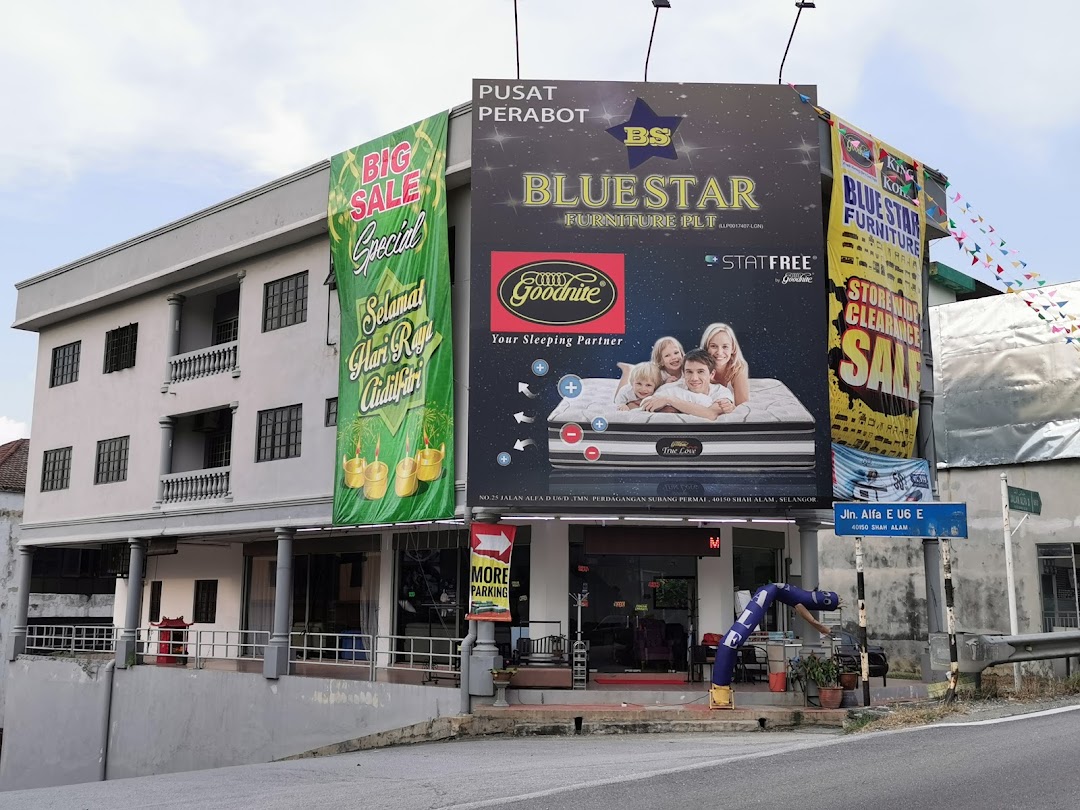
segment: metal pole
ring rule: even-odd
[[[857,581],[857,594],[860,648],[861,668],[864,707],[871,705],[869,678],[869,665],[867,639],[867,623],[863,566],[863,539],[860,535],[855,537],[855,550]]]
[[[1003,529],[1010,626],[1010,634],[1015,636],[1019,634],[1012,547],[1012,537],[1008,496],[1008,484],[1007,473],[1001,472],[1000,479],[1003,519]],[[1016,662],[1013,666],[1014,689],[1019,691],[1022,679],[1020,664]]]
[[[945,591],[947,630],[949,635],[950,657],[949,684],[945,698],[945,703],[952,703],[955,699],[958,680],[958,654],[954,605],[954,593],[951,568],[951,542],[943,536],[939,540]]]

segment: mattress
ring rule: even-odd
[[[547,418],[549,462],[558,469],[623,468],[768,471],[813,470],[815,458],[815,421],[812,415],[785,385],[774,379],[750,379],[748,401],[714,420],[678,413],[653,413],[639,410],[617,411],[613,401],[619,380],[606,378],[583,378],[581,395],[563,399]],[[580,441],[566,442],[563,437],[563,428],[570,423],[579,427],[569,435],[581,434]],[[593,427],[598,416],[601,420],[602,431]]]

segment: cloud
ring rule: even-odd
[[[0,415],[0,444],[4,444],[11,441],[22,438],[28,438],[30,434],[29,424],[23,422],[17,421],[8,417]]]

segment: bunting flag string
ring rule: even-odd
[[[1017,248],[1007,247],[1005,238],[990,237],[990,248],[984,248],[951,217],[948,221],[948,230],[964,253],[971,256],[971,267],[982,266],[991,271],[990,278],[1007,293],[1016,294],[1038,318],[1049,326],[1051,334],[1080,351],[1080,324],[1076,316],[1063,311],[1069,301],[1062,296],[1060,290],[1043,290],[1047,282],[1038,271],[1028,271],[1028,263],[1020,257],[1009,259],[1021,252]],[[992,233],[1000,235],[999,231],[957,191],[950,199],[958,205],[963,201],[960,211],[976,226],[986,225],[977,229],[988,236]],[[1018,272],[1014,277],[1006,278],[1006,264]]]

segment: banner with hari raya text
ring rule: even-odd
[[[450,286],[446,215],[445,163],[448,114],[442,113],[332,157],[328,212],[331,253],[340,304],[340,362],[333,525],[363,525],[446,518],[454,514],[453,387]]]
[[[913,455],[918,415],[922,351],[922,280],[925,238],[925,218],[923,204],[924,169],[910,158],[835,117],[831,129],[834,180],[831,199],[827,245],[829,272],[829,338],[831,429],[834,443],[878,455],[908,459]]]

